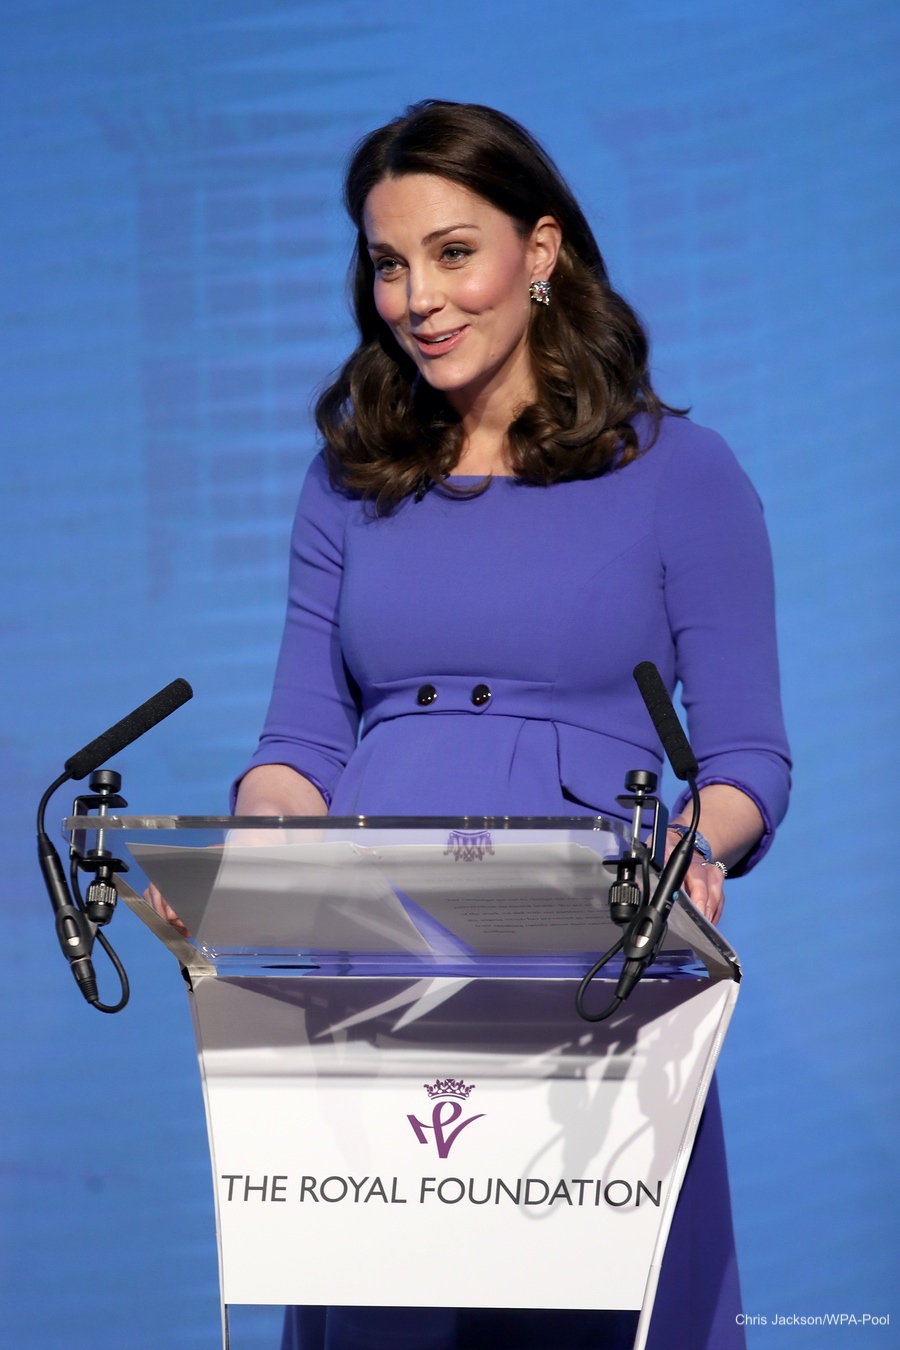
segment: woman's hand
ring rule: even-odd
[[[183,937],[189,938],[191,934],[187,928],[164,898],[156,886],[151,883],[145,891],[143,897],[151,907]]]
[[[709,784],[700,789],[701,809],[700,829],[710,844],[714,859],[730,869],[750,853],[762,836],[765,828],[763,819],[755,802],[742,791],[727,784]],[[708,864],[696,852],[682,886],[697,909],[712,923],[718,923],[724,907],[724,874],[713,862]],[[667,860],[681,836],[669,830],[666,839],[666,856]],[[689,825],[690,814],[687,808],[674,823]]]
[[[682,886],[693,904],[712,924],[717,924],[724,908],[724,876],[722,870],[713,863],[708,864],[695,852]],[[667,832],[666,851],[667,859],[675,846],[681,841],[681,836],[673,832]]]
[[[289,766],[275,764],[258,766],[250,770],[241,782],[237,797],[235,815],[274,817],[285,816],[323,816],[327,814],[327,804],[319,791],[307,780]],[[144,900],[182,936],[189,938],[191,933],[152,882],[144,893]],[[262,833],[258,839],[246,831],[240,841],[247,844],[268,842],[268,836]]]

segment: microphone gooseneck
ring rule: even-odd
[[[617,985],[616,996],[620,1003],[625,1000],[656,955],[666,931],[668,914],[691,863],[700,815],[700,800],[694,775],[688,778],[692,796],[692,818],[690,826],[670,855],[663,869],[653,895],[636,917],[623,945],[625,964]]]
[[[72,849],[72,888],[71,892],[60,856],[45,828],[46,809],[52,796],[66,781],[82,779],[176,710],[192,697],[193,691],[186,680],[178,678],[64,762],[64,772],[46,789],[37,809],[37,848],[39,864],[54,912],[57,939],[84,999],[99,1011],[112,1014],[125,1008],[130,994],[127,976],[117,955],[100,928],[111,919],[115,904],[113,874],[127,868],[102,847],[102,835],[98,830],[98,847],[83,858]],[[92,957],[95,938],[106,951],[119,977],[122,995],[115,1005],[101,1002]],[[108,805],[126,805],[112,790],[120,785],[120,776],[111,771],[92,777],[92,787],[98,786],[98,796],[79,798],[79,802],[100,806],[101,815],[84,819],[101,819]],[[83,901],[76,877],[79,865],[97,876],[88,891],[88,904]]]

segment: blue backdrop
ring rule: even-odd
[[[311,391],[352,341],[342,286],[350,237],[338,204],[341,168],[353,140],[417,97],[490,102],[524,121],[549,146],[588,210],[618,286],[638,305],[654,336],[657,387],[729,438],[765,502],[776,557],[786,710],[797,762],[794,806],[765,867],[730,887],[725,929],[747,971],[721,1074],[747,1313],[899,1313],[888,1272],[897,1268],[895,885],[898,481],[896,356],[897,52],[900,11],[888,0],[731,3],[675,0],[493,0],[488,5],[247,0],[3,0],[0,264],[2,498],[3,975],[3,1344],[33,1350],[213,1346],[218,1331],[213,1215],[200,1090],[181,982],[171,960],[127,912],[115,924],[136,992],[125,1016],[103,1020],[81,1003],[57,950],[33,857],[33,804],[68,754],[177,674],[195,684],[196,700],[119,759],[133,809],[214,813],[259,733],[282,619],[289,520],[313,443],[306,411]],[[750,1345],[898,1345],[896,1329],[778,1330],[752,1330]]]

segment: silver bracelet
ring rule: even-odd
[[[695,832],[694,851],[707,863],[712,863],[712,848],[705,836],[698,831]],[[681,823],[670,824],[666,828],[684,838],[689,832],[689,828]]]
[[[702,867],[711,866],[718,868],[722,874],[724,880],[728,875],[728,868],[721,860],[712,860],[708,862],[705,861],[701,863]]]

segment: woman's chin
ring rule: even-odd
[[[456,395],[464,398],[477,392],[490,382],[495,373],[495,367],[482,368],[474,366],[472,362],[454,361],[451,353],[445,358],[432,359],[424,363],[416,362],[423,379],[433,388],[442,392],[449,397]]]
[[[437,361],[420,368],[421,375],[431,387],[449,396],[455,394],[462,394],[468,389],[478,385],[478,375],[473,376],[470,372],[460,372],[447,368],[442,368]]]

